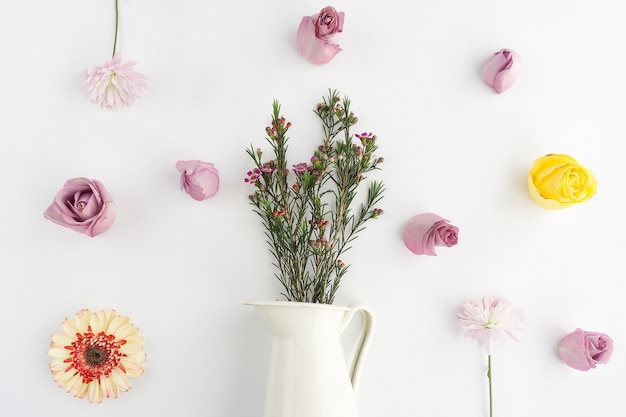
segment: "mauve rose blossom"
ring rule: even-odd
[[[92,237],[104,232],[111,226],[115,219],[117,211],[111,196],[100,181],[86,178],[75,178],[66,181],[63,187],[56,195],[52,203],[44,213],[44,217],[55,223],[69,228]]]
[[[410,219],[404,230],[404,242],[407,248],[417,255],[426,254],[436,256],[435,246],[442,246],[451,247],[457,244],[458,238],[458,227],[449,224],[447,220],[433,213],[424,213],[415,216]]]
[[[485,62],[483,69],[483,78],[486,83],[493,88],[499,94],[507,90],[519,79],[521,72],[521,59],[515,52],[509,49],[501,49]]]
[[[578,328],[575,331],[568,334],[560,341],[558,348],[560,357],[569,366],[575,369],[585,371],[596,367],[596,364],[606,364],[609,360],[613,351],[613,341],[608,335],[601,333],[584,331]]]
[[[176,162],[176,167],[181,174],[180,181],[180,188],[186,192],[190,196],[194,199],[200,201],[214,196],[218,191],[220,182],[218,170],[214,166],[214,164],[197,160],[183,161]]]
[[[342,32],[344,19],[344,12],[338,12],[331,6],[327,6],[321,10],[318,14],[311,16],[303,16],[297,32],[297,47],[300,54],[313,64],[324,64],[330,61],[341,49],[337,42],[338,34]]]

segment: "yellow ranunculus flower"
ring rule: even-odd
[[[531,196],[543,207],[549,209],[561,209],[587,200],[595,194],[597,187],[597,181],[592,172],[583,167],[573,157],[563,154],[549,154],[537,159],[532,166],[528,179],[528,186]]]

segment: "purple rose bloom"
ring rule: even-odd
[[[457,244],[458,238],[458,227],[449,224],[447,220],[433,213],[425,213],[417,215],[410,219],[404,230],[404,242],[407,248],[417,255],[426,254],[436,256],[435,246],[442,246],[451,247]]]
[[[190,196],[194,199],[200,201],[212,197],[218,192],[220,181],[219,174],[213,163],[204,162],[196,160],[190,161],[178,161],[175,166],[181,174],[180,181],[180,188],[186,192]]]
[[[584,331],[578,328],[575,331],[568,334],[560,341],[558,348],[559,354],[563,361],[569,366],[575,369],[586,371],[597,366],[595,364],[606,364],[609,360],[613,351],[613,341],[608,335],[601,333]]]
[[[56,195],[53,202],[44,213],[44,217],[55,223],[93,237],[107,230],[115,220],[116,214],[116,208],[110,195],[101,182],[96,180],[85,178],[76,178],[66,181],[62,189]]]
[[[341,49],[337,42],[338,34],[343,31],[344,16],[344,12],[339,12],[331,6],[327,6],[318,13],[312,16],[303,16],[297,32],[297,47],[300,54],[313,64],[327,64]]]
[[[318,38],[322,39],[329,40],[330,36],[343,30],[344,12],[337,12],[337,10],[331,6],[326,6],[318,14],[311,17],[311,18],[315,23],[315,33]]]
[[[507,90],[519,79],[521,72],[521,59],[515,52],[509,49],[502,49],[491,56],[485,63],[483,69],[483,78],[486,83],[493,88],[499,94]]]

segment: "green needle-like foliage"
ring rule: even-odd
[[[277,271],[275,274],[284,287],[284,296],[290,301],[332,304],[342,279],[349,267],[341,259],[359,233],[364,230],[366,222],[381,215],[383,211],[375,207],[383,196],[384,188],[382,181],[369,182],[364,200],[356,210],[358,192],[363,191],[366,174],[377,169],[383,158],[376,157],[376,136],[370,133],[352,135],[351,128],[359,120],[350,110],[350,99],[341,99],[336,91],[329,91],[329,95],[314,109],[323,126],[323,139],[314,151],[310,163],[295,164],[288,167],[287,157],[288,141],[287,133],[291,125],[282,115],[279,102],[274,100],[271,126],[266,128],[267,140],[273,151],[272,159],[264,161],[262,149],[251,147],[246,151],[254,162],[255,168],[247,174],[246,182],[255,186],[255,192],[249,197],[255,212],[261,219]]]

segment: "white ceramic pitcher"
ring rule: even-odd
[[[282,301],[246,303],[255,307],[264,319],[273,335],[273,343],[266,397],[264,417],[358,417],[355,394],[361,363],[365,353],[373,327],[373,317],[368,308],[363,305],[352,305],[348,307],[339,307],[331,305]],[[346,364],[340,337],[358,311],[363,317],[361,334],[350,367]]]

